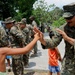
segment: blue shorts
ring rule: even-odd
[[[60,72],[60,67],[58,66],[51,66],[49,65],[48,67],[49,71],[53,73]]]
[[[8,59],[12,58],[12,56],[6,56],[6,59]]]

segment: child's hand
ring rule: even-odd
[[[62,58],[60,57],[59,56],[59,61],[62,62]]]

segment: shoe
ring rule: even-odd
[[[8,72],[11,72],[11,69],[8,69]]]
[[[25,68],[28,68],[29,66],[29,64],[25,65]]]

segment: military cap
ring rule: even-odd
[[[33,19],[34,21],[35,18],[32,14],[29,18],[30,20]]]
[[[6,24],[15,22],[16,21],[11,18],[13,17],[9,17],[5,19],[4,23]]]
[[[64,5],[63,8],[64,12],[63,17],[66,17],[64,18],[69,17],[70,17],[75,15],[75,3],[70,3],[72,4]]]
[[[19,23],[19,24],[23,24],[26,25],[26,18],[23,18]]]

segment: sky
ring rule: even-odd
[[[62,8],[64,4],[65,5],[68,4],[75,2],[75,0],[45,0],[45,3],[46,1],[48,5],[53,4],[54,4],[59,7]]]

